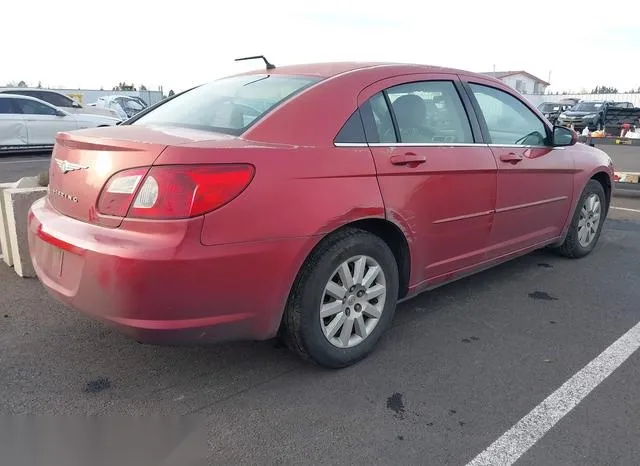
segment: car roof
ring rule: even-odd
[[[25,95],[13,94],[0,94],[0,98],[11,99],[23,99],[32,100],[40,102],[42,102],[42,100],[40,99]]]
[[[60,92],[52,89],[35,88],[21,87],[12,87],[14,88],[8,87],[0,87],[0,93],[8,91],[33,91],[48,92],[52,92],[58,94],[65,95]]]
[[[270,74],[299,75],[313,76],[323,78],[331,78],[342,74],[379,68],[382,74],[387,75],[410,73],[449,73],[471,75],[497,81],[497,79],[489,76],[458,69],[411,63],[383,62],[368,62],[349,61],[345,62],[331,62],[300,64],[294,65],[278,66],[272,70],[258,69],[243,73],[239,75],[256,74],[265,74],[265,72]]]
[[[37,102],[56,109],[61,110],[45,101],[42,100],[37,98],[25,95],[11,94],[6,94],[0,93],[0,98],[3,99],[23,99],[35,101]]]

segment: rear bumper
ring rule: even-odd
[[[157,344],[187,344],[249,339],[268,339],[276,334],[290,287],[311,243],[311,237],[268,242],[204,246],[200,240],[202,217],[185,221],[160,223],[154,222],[123,223],[122,228],[112,229],[81,222],[59,214],[44,197],[33,205],[29,214],[29,243],[31,259],[38,277],[50,293],[70,307],[108,324],[139,341]]]

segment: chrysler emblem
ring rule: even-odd
[[[65,174],[69,172],[83,169],[87,169],[90,167],[89,166],[72,163],[65,160],[61,160],[56,158],[55,161],[57,165],[64,175]]]

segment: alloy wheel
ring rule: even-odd
[[[387,288],[385,275],[379,263],[371,257],[362,255],[353,257],[345,261],[334,271],[324,289],[320,309],[320,323],[324,335],[330,343],[339,348],[348,348],[356,346],[363,342],[372,332],[380,320],[385,305]]]
[[[597,194],[593,193],[586,198],[581,209],[578,225],[578,240],[581,246],[586,248],[591,244],[595,237],[599,227],[601,219],[601,204],[599,196]]]

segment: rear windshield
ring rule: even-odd
[[[278,75],[246,75],[221,79],[198,87],[186,92],[159,106],[130,124],[135,125],[152,125],[175,126],[219,132],[232,135],[240,135],[253,123],[280,103],[309,86],[319,81],[320,78]]]

